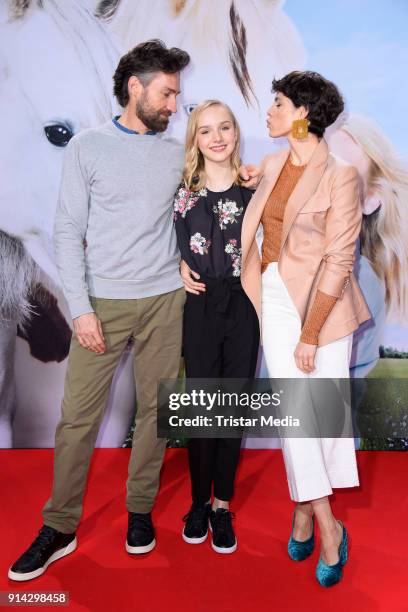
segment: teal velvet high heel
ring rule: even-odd
[[[323,561],[321,555],[316,569],[316,577],[321,586],[327,587],[332,586],[341,580],[343,572],[343,567],[347,561],[348,557],[348,537],[346,529],[342,523],[338,521],[342,527],[342,540],[339,547],[339,561],[333,565],[328,565]]]
[[[312,554],[314,547],[314,516],[312,516],[312,534],[310,538],[305,541],[298,541],[293,538],[293,530],[295,518],[295,512],[293,516],[292,527],[292,532],[288,544],[288,553],[291,559],[295,561],[301,561],[307,558]]]

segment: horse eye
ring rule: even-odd
[[[56,124],[51,124],[44,127],[45,134],[50,143],[58,147],[65,147],[73,136],[72,130],[67,126],[63,124],[59,123],[54,123]]]
[[[194,109],[197,105],[196,103],[189,103],[191,104],[187,104],[183,105],[183,107],[188,116],[189,115],[190,115]]]

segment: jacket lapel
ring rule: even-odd
[[[304,171],[296,185],[286,205],[284,214],[280,252],[279,259],[283,248],[292,225],[298,213],[315,192],[319,184],[327,165],[329,151],[326,141],[322,138],[315,150]]]

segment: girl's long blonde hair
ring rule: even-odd
[[[408,321],[408,167],[397,155],[392,145],[372,121],[364,117],[351,114],[339,128],[353,138],[369,158],[371,163],[368,179],[367,192],[375,191],[381,203],[380,207],[371,214],[363,217],[361,236],[361,252],[370,262],[377,275],[384,283],[387,312],[394,317],[402,321]]]
[[[204,168],[204,158],[197,145],[197,134],[199,117],[202,112],[213,106],[220,106],[227,110],[231,118],[236,134],[236,141],[234,149],[231,156],[231,166],[234,177],[234,183],[241,184],[241,180],[239,176],[239,168],[241,164],[240,153],[240,131],[238,123],[233,113],[228,105],[218,100],[210,99],[201,103],[194,108],[189,117],[187,128],[185,148],[185,162],[183,174],[183,178],[186,186],[189,190],[198,191],[205,186],[206,178]]]

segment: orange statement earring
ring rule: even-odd
[[[308,131],[309,121],[306,119],[301,119],[299,120],[294,120],[292,124],[292,136],[297,139],[302,140],[306,139],[308,135]]]

